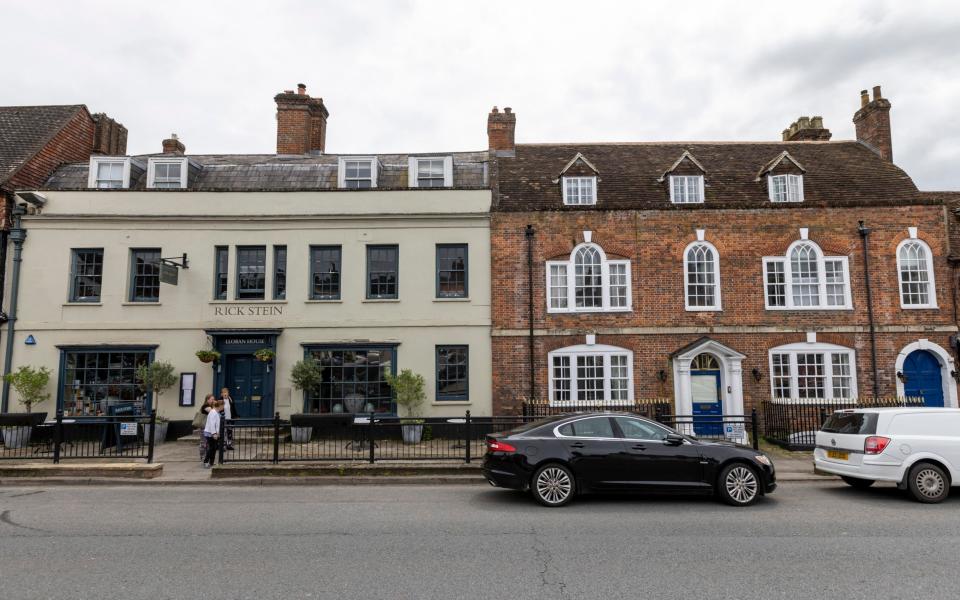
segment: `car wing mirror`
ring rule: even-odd
[[[679,434],[671,433],[665,437],[664,442],[666,445],[675,446],[681,445],[684,441],[684,437]]]

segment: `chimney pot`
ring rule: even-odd
[[[861,90],[860,94],[861,98],[861,107],[862,107],[866,106],[869,102],[869,95],[867,90]]]
[[[878,85],[873,87],[873,100],[877,100],[882,98],[881,91],[881,86]]]
[[[815,117],[801,116],[786,129],[783,132],[783,141],[829,141],[832,136],[831,131],[823,126],[822,117],[817,116]]]
[[[177,134],[172,133],[169,139],[162,140],[162,150],[164,154],[177,154],[181,155],[185,153],[185,147],[183,143],[178,140]]]
[[[306,93],[306,85],[302,83],[298,83],[300,84],[297,84],[297,91],[298,95],[305,95]]]
[[[504,109],[504,113],[509,114],[513,113],[512,112],[512,108],[510,107],[505,107]]]

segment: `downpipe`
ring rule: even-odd
[[[858,231],[861,237],[862,241],[864,272],[867,301],[868,318],[870,337],[873,380],[873,398],[879,397],[879,387],[877,361],[876,346],[876,332],[872,301],[872,290],[870,277],[869,260],[869,237],[871,230],[865,226],[864,221],[862,220],[858,222]]]
[[[22,205],[15,205],[13,211],[13,226],[9,233],[9,238],[14,244],[12,263],[10,309],[8,315],[6,345],[5,349],[2,390],[2,397],[0,397],[0,412],[8,412],[9,404],[10,383],[6,380],[6,375],[11,373],[14,347],[15,326],[17,318],[18,295],[22,258],[22,251],[27,232],[22,226],[22,216],[27,212]]]
[[[528,224],[525,231],[525,235],[527,242],[528,297],[528,311],[529,331],[528,335],[529,341],[529,355],[528,359],[529,369],[529,403],[534,402],[536,389],[535,384],[534,343],[535,339],[534,334],[534,290],[533,283],[534,279],[533,274],[534,265],[533,258],[533,244],[535,231],[532,225]]]

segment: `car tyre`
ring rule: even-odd
[[[859,489],[866,489],[872,486],[875,482],[875,480],[864,479],[852,477],[844,476],[840,476],[843,482],[854,488]]]
[[[754,504],[761,495],[760,485],[760,477],[756,470],[743,463],[732,463],[724,468],[721,472],[717,484],[717,492],[720,499],[724,502],[732,506],[742,507]]]
[[[922,503],[940,503],[949,495],[950,481],[945,471],[936,464],[922,462],[915,465],[910,469],[907,480],[907,488],[914,499]]]
[[[574,476],[568,468],[560,464],[550,463],[539,468],[532,478],[531,489],[534,497],[541,505],[549,507],[558,507],[566,505],[573,499],[576,489]]]

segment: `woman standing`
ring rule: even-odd
[[[229,421],[236,417],[235,406],[228,388],[224,387],[221,390],[221,401],[224,407],[222,412],[224,417]],[[233,427],[227,427],[225,433],[225,450],[233,450]]]
[[[200,437],[199,450],[199,454],[202,462],[205,463],[208,443],[207,438],[204,432],[208,415],[211,410],[216,399],[215,394],[208,393],[205,397],[200,409],[194,418],[193,425],[194,429],[199,431]]]
[[[220,437],[221,421],[220,410],[224,409],[222,401],[215,400],[213,405],[207,416],[207,419],[203,434],[207,439],[207,451],[203,466],[205,468],[210,468],[214,463]]]

